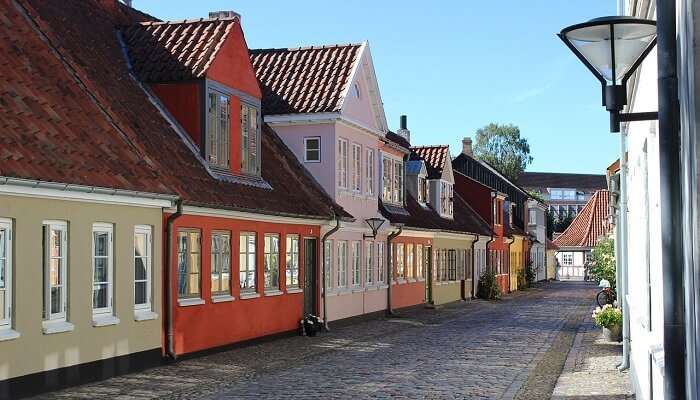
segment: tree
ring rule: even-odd
[[[555,219],[553,214],[549,209],[545,212],[546,222],[546,233],[547,237],[551,240],[553,239],[553,234],[555,231]]]
[[[520,131],[518,127],[511,124],[505,125],[501,125],[492,123],[476,131],[476,143],[474,147],[474,154],[477,159],[487,162],[510,180],[516,181],[520,173],[524,171],[528,164],[532,163],[533,158],[530,155],[530,149],[526,138],[520,138]]]
[[[590,262],[587,266],[591,274],[598,283],[603,279],[608,280],[612,288],[616,289],[616,261],[614,251],[614,240],[610,237],[600,240],[597,245],[593,248]]]
[[[571,215],[566,215],[566,216],[558,220],[554,225],[554,231],[560,233],[565,231],[573,221],[574,217]]]

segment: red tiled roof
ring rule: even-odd
[[[227,37],[233,25],[240,22],[236,18],[206,19],[172,22],[164,22],[150,21],[128,26],[122,32],[124,42],[133,70],[143,82],[171,82],[189,80],[203,77],[214,59],[218,51]]]
[[[553,241],[548,238],[546,238],[546,246],[545,246],[547,250],[558,250],[559,248]]]
[[[343,94],[349,84],[354,65],[360,54],[361,44],[338,45],[279,49],[258,49],[250,51],[251,60],[263,92],[263,114],[276,114],[330,112],[340,111],[343,100]]]
[[[35,32],[9,0],[0,0],[0,21],[12,21],[10,26],[0,22],[1,35],[9,36],[9,52],[17,58],[32,55],[27,64],[0,63],[1,76],[8,76],[13,85],[21,87],[31,95],[44,94],[45,100],[19,106],[16,119],[16,132],[25,132],[17,140],[7,143],[4,134],[0,140],[0,155],[13,151],[18,142],[26,152],[38,145],[42,158],[35,163],[27,163],[27,157],[13,157],[24,164],[14,168],[33,178],[47,177],[61,181],[101,184],[104,179],[114,183],[109,187],[166,188],[181,196],[185,204],[261,213],[326,219],[332,216],[332,210],[348,217],[308,174],[272,129],[263,125],[261,145],[262,177],[272,189],[217,179],[212,176],[150,100],[147,95],[130,75],[114,28],[136,22],[135,13],[115,0],[92,0],[60,2],[35,0],[19,0],[32,22],[47,35],[47,41],[37,40]],[[59,55],[76,76],[66,74],[66,67],[53,61]],[[19,73],[28,75],[37,82],[14,79]],[[51,152],[56,149],[62,150],[53,162],[61,168],[51,164]],[[102,113],[90,111],[90,104],[100,104]],[[155,179],[148,179],[147,166],[156,172]],[[117,157],[112,152],[122,148],[129,148],[131,153],[124,151]],[[55,120],[65,125],[65,129],[57,130]],[[22,109],[35,109],[34,114],[24,114]],[[3,170],[14,164],[2,162]],[[70,107],[73,101],[81,101],[77,106]],[[111,137],[121,137],[121,144]],[[4,102],[15,101],[12,95]],[[49,116],[37,116],[42,111]],[[72,146],[64,150],[59,146]]]
[[[425,161],[428,172],[428,177],[431,179],[437,179],[441,177],[443,169],[447,162],[451,162],[449,152],[449,146],[445,145],[434,145],[432,146],[426,146],[412,147],[411,150],[414,154],[411,155],[411,159],[416,159],[416,157]]]
[[[593,174],[550,173],[548,172],[522,172],[518,178],[518,185],[528,188],[563,188],[580,189],[599,190],[607,188],[607,181],[605,175]]]
[[[610,233],[610,225],[608,220],[609,212],[609,194],[608,190],[598,190],[592,197],[566,230],[554,240],[554,244],[560,247],[594,247],[597,243],[600,237]]]

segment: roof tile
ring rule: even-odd
[[[580,213],[576,217],[565,231],[554,240],[554,244],[559,247],[594,247],[601,237],[609,233],[611,229],[608,218],[609,214],[609,194],[608,190],[598,190],[591,198]]]

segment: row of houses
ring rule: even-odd
[[[368,43],[280,49],[248,49],[238,15],[232,12],[212,13],[209,19],[163,22],[114,0],[63,2],[0,0],[0,299],[0,398],[14,397],[119,374],[223,346],[297,330],[304,315],[318,315],[326,322],[421,305],[437,305],[474,298],[482,272],[495,271],[502,293],[519,289],[526,266],[533,264],[539,280],[554,278],[544,255],[544,207],[486,163],[474,159],[470,139],[465,137],[461,153],[453,158],[447,145],[413,146],[405,116],[396,132],[389,130]]]

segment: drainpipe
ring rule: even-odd
[[[475,292],[474,288],[476,280],[476,276],[475,272],[476,262],[475,245],[478,240],[479,240],[479,236],[477,234],[471,244],[471,255],[472,273],[471,292],[470,299],[474,299],[475,297]]]
[[[680,153],[679,108],[676,39],[676,1],[662,1],[657,3],[657,27],[659,130],[660,212],[661,220],[662,272],[664,312],[663,346],[664,350],[664,397],[668,399],[685,399],[687,394],[686,383],[686,355],[684,281],[684,243],[682,211],[683,207],[682,193]]]
[[[391,300],[393,276],[393,267],[391,263],[392,257],[391,243],[393,239],[399,236],[402,232],[403,225],[398,225],[398,230],[388,235],[387,240],[387,247],[386,251],[387,263],[387,273],[386,275],[388,279],[387,300],[387,308],[386,312],[387,316],[392,316],[394,315],[391,304],[392,304]]]
[[[167,218],[167,228],[166,233],[167,237],[166,244],[166,268],[164,269],[166,286],[165,290],[166,306],[166,323],[167,327],[166,342],[166,348],[167,356],[174,360],[178,359],[174,349],[174,337],[173,318],[174,310],[173,293],[172,289],[174,284],[174,274],[172,273],[173,265],[173,251],[174,247],[173,230],[174,222],[183,214],[182,203],[182,199],[176,200],[176,212]]]
[[[490,254],[489,245],[495,240],[494,235],[491,235],[489,240],[486,243],[485,249],[486,251],[486,255],[485,253],[486,258],[486,262],[487,270],[490,266],[492,268],[494,267],[489,264],[491,264],[490,260],[491,260]],[[475,297],[476,299],[476,295],[478,292],[478,280],[475,279],[474,299]],[[500,287],[499,290],[500,292]]]
[[[324,328],[326,332],[330,331],[328,324],[327,311],[326,293],[327,291],[326,282],[325,248],[326,248],[325,244],[328,237],[340,229],[341,217],[334,213],[336,222],[336,226],[329,231],[323,235],[321,242],[322,250],[322,258],[321,262],[322,266],[321,270],[322,282],[322,294],[323,310]]]
[[[627,233],[628,228],[627,221],[628,216],[627,203],[627,175],[626,142],[627,136],[626,129],[622,129],[620,133],[620,199],[618,213],[618,220],[619,236],[620,242],[618,247],[619,255],[618,266],[619,264],[618,298],[618,302],[623,311],[622,331],[623,339],[623,351],[621,364],[618,367],[619,370],[625,370],[629,368],[630,327],[629,314],[629,305],[627,301],[628,287],[628,271],[627,252],[628,254]]]

